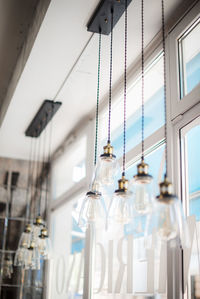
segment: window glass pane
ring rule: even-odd
[[[51,299],[58,298],[82,298],[83,290],[84,257],[85,237],[85,232],[78,225],[78,218],[84,195],[80,195],[80,196],[63,205],[52,213],[51,222],[52,257],[53,263],[49,280],[48,289],[50,287]]]
[[[199,151],[200,145],[200,117],[193,122],[193,123],[188,125],[188,129],[184,128],[182,132],[182,153],[186,154],[182,156],[182,160],[185,171],[185,175],[181,177],[186,179],[183,183],[186,191],[187,213],[190,216],[194,216],[196,220],[196,224],[194,234],[194,238],[190,241],[192,241],[192,252],[190,261],[189,274],[189,285],[188,290],[189,294],[189,298],[199,298],[198,293],[199,293],[200,267],[199,260],[200,262],[200,208],[200,175],[199,177],[200,161]]]
[[[198,19],[183,35],[178,41],[179,45],[179,56],[180,62],[179,60],[180,68],[180,80],[181,98],[182,98],[190,92],[196,85],[200,83],[200,37],[199,39],[200,33],[200,19]]]
[[[163,126],[164,122],[163,97],[163,59],[161,55],[146,69],[145,76],[145,121],[144,119],[145,126],[145,130],[144,134],[146,138]],[[127,152],[141,142],[141,78],[139,78],[128,91],[127,98],[127,133],[126,131],[127,139]],[[111,127],[112,133],[111,140],[114,147],[115,153],[118,159],[122,156],[123,136],[123,96],[117,103],[113,105],[112,109],[111,120]],[[102,118],[100,127],[102,136],[103,146],[106,141],[107,135],[107,113],[105,113]]]
[[[80,139],[81,140],[76,141],[73,145],[69,146],[66,150],[58,159],[54,161],[52,169],[52,193],[53,199],[56,199],[68,190],[77,182],[84,178],[86,174],[85,168],[86,148],[86,135]]]

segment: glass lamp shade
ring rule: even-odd
[[[31,238],[31,225],[29,224],[27,225],[26,226],[25,230],[22,234],[19,241],[18,247],[23,248],[28,248],[30,246]]]
[[[132,192],[128,190],[128,180],[126,180],[124,176],[121,177],[123,178],[118,181],[119,186],[117,190],[115,191],[110,204],[108,212],[108,220],[118,223],[122,224],[126,224],[130,222],[131,222],[134,213],[133,210],[132,197],[131,199]]]
[[[155,230],[156,238],[161,241],[170,241],[179,236],[182,247],[190,247],[190,242],[189,233],[187,223],[183,211],[181,202],[176,196],[172,194],[172,185],[166,178],[160,185],[160,195],[156,197],[156,201],[155,208],[154,212],[151,214],[148,222],[146,235],[148,236],[153,231]]]
[[[115,179],[119,171],[120,170],[119,165],[116,160],[116,156],[113,153],[113,148],[109,143],[105,146],[104,147],[104,153],[99,157],[96,170],[96,180],[99,181],[102,186],[101,187],[114,185],[115,181]]]
[[[3,268],[3,276],[4,278],[8,278],[10,279],[12,275],[13,271],[13,263],[11,255],[7,255],[4,261]]]
[[[41,258],[45,259],[49,259],[50,258],[51,244],[50,240],[48,236],[48,232],[46,228],[43,228],[41,231],[41,233],[39,237],[38,244],[38,250],[41,256]]]
[[[92,186],[91,191],[87,192],[80,211],[79,220],[79,226],[81,227],[85,227],[89,225],[87,224],[94,224],[98,226],[101,226],[105,224],[106,216],[106,210],[104,202],[102,195],[98,190],[98,184],[95,183],[97,182],[93,182]]]
[[[25,266],[25,262],[27,257],[28,249],[26,248],[20,247],[22,248],[18,248],[15,254],[14,262],[14,266],[18,266],[22,267]]]
[[[148,164],[144,163],[143,159],[140,164],[137,165],[137,175],[135,175],[132,182],[133,188],[133,195],[134,199],[133,203],[135,211],[139,214],[146,214],[150,212],[151,212],[152,207],[153,193],[154,193],[153,186],[153,180],[152,176],[148,174]]]
[[[30,246],[27,250],[27,252],[25,260],[25,269],[39,270],[40,268],[40,257],[38,249],[35,245],[36,244],[32,242]]]

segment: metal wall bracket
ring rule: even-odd
[[[113,11],[113,28],[123,14],[125,10],[125,0],[101,0],[90,20],[88,23],[87,27],[88,31],[96,33],[98,33],[101,31],[102,34],[107,35],[111,32],[111,11]],[[127,0],[127,7],[131,2],[133,0]]]
[[[41,133],[45,128],[49,122],[55,114],[60,107],[62,103],[60,102],[56,102],[48,100],[45,100],[41,106],[37,113],[31,122],[25,133],[26,136],[33,137],[39,137]]]

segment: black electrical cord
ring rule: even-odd
[[[101,59],[101,31],[100,29],[99,36],[99,42],[98,59],[98,66],[97,83],[97,94],[96,111],[96,124],[95,141],[95,146],[94,161],[94,165],[96,165],[97,161],[98,144],[98,131],[99,115],[99,95],[100,79],[100,75]]]
[[[122,176],[125,176],[125,172],[126,158],[126,107],[127,89],[127,0],[125,0],[125,36],[124,53],[124,118],[123,143],[123,171]]]
[[[165,177],[169,176],[168,175],[168,159],[167,142],[167,107],[166,90],[166,53],[165,36],[165,19],[164,4],[164,0],[161,0],[162,16],[162,36],[163,54],[163,64],[164,82],[164,119],[165,125],[164,125],[165,143],[165,152],[166,170]]]
[[[31,173],[32,163],[33,147],[33,138],[31,138],[30,143],[29,159],[28,162],[28,175],[27,182],[26,199],[26,217],[25,215],[26,222],[28,222],[30,217],[30,207],[29,194],[30,196],[29,192],[31,181]]]
[[[111,118],[112,102],[112,63],[113,47],[113,9],[111,9],[111,28],[110,45],[110,72],[109,89],[109,107],[108,124],[108,141],[106,142],[110,143],[111,139]]]
[[[141,93],[142,101],[142,115],[141,122],[142,146],[142,152],[141,159],[143,162],[144,158],[144,0],[141,0],[141,75],[142,95]]]

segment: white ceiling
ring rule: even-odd
[[[56,149],[79,122],[88,115],[95,105],[96,99],[97,59],[98,36],[87,32],[86,25],[99,0],[78,0],[74,1],[58,0],[52,0],[45,17],[26,65],[18,84],[9,107],[2,126],[0,130],[0,156],[24,159],[28,159],[30,146],[30,138],[25,137],[24,133],[30,122],[36,113],[44,99],[49,99],[60,100],[63,104],[55,116],[53,122],[53,137],[52,152]],[[128,65],[130,66],[138,56],[140,52],[141,43],[140,38],[140,0],[133,0],[128,9]],[[114,30],[113,55],[113,82],[115,83],[123,73],[124,63],[123,52],[124,54],[124,39],[123,35],[124,31],[124,18],[121,18]],[[160,9],[160,0],[145,1],[145,44],[148,44],[153,37],[157,34],[161,26]],[[102,62],[101,85],[101,98],[107,93],[109,72],[109,36],[103,36],[102,41]],[[182,1],[180,0],[166,0],[166,15],[168,19]]]

